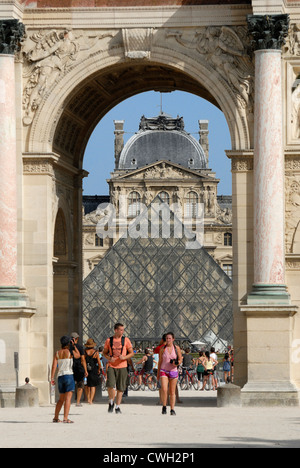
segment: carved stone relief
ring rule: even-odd
[[[232,160],[232,172],[248,172],[253,170],[253,158],[245,158],[241,157],[237,158],[233,157]]]
[[[105,210],[98,210],[97,208],[97,210],[83,216],[83,225],[85,226],[89,226],[93,225],[96,226],[100,220],[104,218],[106,213],[105,214]]]
[[[296,175],[292,176],[287,176],[286,179],[286,253],[294,253],[294,247],[295,235],[299,225],[300,221],[300,175]]]
[[[153,28],[139,28],[137,29],[123,29],[122,31],[123,43],[124,41],[125,56],[130,59],[151,59],[151,51],[153,39]]]
[[[161,165],[150,168],[145,171],[143,175],[144,179],[181,179],[179,180],[186,179],[195,179],[195,176],[186,172],[180,170],[176,170],[176,169],[163,163]],[[138,178],[138,174],[136,177]]]
[[[295,139],[299,139],[300,137],[300,82],[296,87],[292,93],[292,108],[291,112],[292,130],[292,138]]]
[[[233,215],[232,210],[228,209],[229,208],[222,210],[219,205],[217,205],[217,210],[216,217],[217,215],[217,220],[225,224],[231,225],[233,220]]]
[[[150,28],[127,29],[111,31],[98,31],[94,32],[68,29],[60,30],[51,29],[28,32],[27,38],[22,47],[25,85],[23,91],[23,122],[25,126],[31,125],[37,110],[50,93],[57,82],[64,76],[89,57],[93,57],[100,53],[123,48],[125,57],[132,60],[143,59],[150,60],[153,49],[163,47],[172,50],[176,49],[198,61],[210,71],[218,75],[218,79],[223,81],[229,92],[234,94],[238,107],[245,109],[251,114],[253,109],[253,86],[254,66],[251,58],[248,54],[249,41],[246,27],[224,27],[208,27],[177,31],[166,29],[154,30]],[[112,81],[108,85],[109,89],[115,81],[120,82],[124,77],[119,73],[113,71],[106,77]],[[99,89],[102,89],[105,97],[106,83],[101,81]]]
[[[300,63],[299,59],[300,55],[300,24],[292,24],[289,31],[289,35],[283,48],[283,56],[287,63],[287,100],[286,104],[287,108],[287,143],[299,144],[300,134]]]
[[[23,105],[24,113],[23,122],[26,126],[31,124],[35,114],[41,103],[54,84],[62,76],[72,69],[75,65],[94,52],[100,49],[99,42],[105,38],[110,38],[115,35],[109,32],[91,35],[82,31],[74,31],[67,29],[61,31],[51,30],[42,30],[36,33],[31,34],[23,45],[22,52],[24,59],[24,77],[27,81],[23,93]]]
[[[199,59],[207,66],[214,68],[218,73],[220,79],[225,80],[234,93],[240,107],[245,108],[250,105],[253,106],[254,76],[254,66],[248,53],[249,41],[246,28],[242,27],[235,27],[237,28],[222,26],[224,27],[212,27],[202,28],[192,31],[181,31],[173,32],[167,31],[166,35],[167,39],[175,38],[178,44],[186,48],[196,51]]]
[[[286,39],[285,44],[283,48],[283,55],[286,56],[290,56],[299,57],[300,55],[300,25],[298,24],[291,24],[288,37]]]

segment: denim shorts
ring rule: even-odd
[[[72,375],[63,375],[58,378],[58,389],[60,394],[64,394],[68,392],[74,392],[75,390],[75,385],[74,376]]]

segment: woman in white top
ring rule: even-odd
[[[58,378],[58,387],[60,395],[60,398],[56,406],[53,422],[57,423],[61,422],[59,418],[59,414],[62,407],[64,404],[64,416],[63,423],[74,423],[68,418],[71,404],[72,395],[75,390],[75,383],[73,373],[73,358],[69,350],[71,341],[71,337],[64,336],[60,339],[61,343],[61,349],[55,353],[52,366],[51,379],[51,384],[55,386],[54,376],[57,368],[58,372],[57,376]],[[76,358],[76,347],[73,353]]]

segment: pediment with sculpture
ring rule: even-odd
[[[210,180],[212,183],[217,181],[212,177],[207,175],[199,174],[199,172],[184,168],[176,164],[166,161],[160,161],[158,162],[143,168],[135,170],[124,175],[119,175],[112,181],[123,181],[130,180],[141,181],[145,180],[150,181],[164,180],[164,182],[170,180],[185,181],[183,180],[204,181]]]

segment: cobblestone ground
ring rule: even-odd
[[[184,402],[176,407],[177,416],[171,417],[168,410],[167,416],[161,415],[161,407],[157,406],[158,394],[148,391],[135,393],[131,392],[122,406],[122,415],[107,414],[107,393],[103,394],[103,399],[91,406],[86,404],[79,408],[72,404],[70,415],[75,424],[52,424],[54,406],[21,409],[9,408],[0,408],[0,448],[68,447],[97,448],[146,448],[153,449],[166,448],[172,450],[180,448],[190,449],[220,447],[270,447],[275,448],[300,447],[300,408],[217,408],[216,392],[198,392],[193,390],[181,392],[180,397]]]

